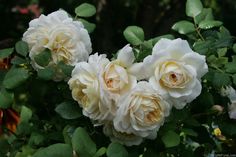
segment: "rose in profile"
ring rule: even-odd
[[[51,60],[49,65],[55,65],[62,61],[65,65],[70,65],[74,66],[78,62],[87,60],[89,55],[92,51],[90,38],[88,33],[80,21],[73,21],[73,19],[69,17],[67,13],[63,10],[59,10],[52,13],[46,16],[42,15],[38,18],[33,20],[29,23],[29,27],[27,31],[23,35],[23,41],[27,42],[30,50],[29,55],[32,61],[33,66],[36,70],[38,69],[42,69],[43,67],[39,65],[35,62],[35,56],[41,53],[46,49],[49,49],[51,53]]]
[[[95,54],[90,56],[88,62],[81,62],[77,63],[74,69],[73,69],[71,78],[68,82],[69,85],[72,92],[72,96],[74,100],[76,100],[83,109],[83,114],[88,117],[95,121],[101,122],[107,120],[109,120],[111,115],[112,105],[108,100],[102,93],[100,86],[100,83],[98,77],[99,73],[106,65],[109,62],[105,55],[99,55],[99,57],[97,53]]]
[[[193,51],[190,47],[186,40],[178,39],[173,40],[165,39],[161,39],[153,48],[152,55],[146,57],[143,62],[143,68],[146,73],[146,77],[148,78],[151,85],[162,94],[168,94],[173,104],[177,109],[181,109],[188,103],[195,99],[201,92],[202,87],[200,80],[203,75],[208,71],[208,65],[207,67],[205,56],[199,54]]]
[[[165,101],[163,97],[158,94],[156,90],[153,89],[149,83],[144,81],[140,81],[131,91],[119,99],[118,104],[119,108],[117,111],[116,116],[114,119],[114,128],[121,133],[132,134],[145,138],[153,139],[156,138],[157,132],[162,124],[163,125],[165,117],[168,116],[171,108],[170,104],[166,101]]]

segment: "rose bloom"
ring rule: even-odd
[[[190,47],[186,40],[178,39],[172,40],[166,39],[162,39],[158,42],[157,42],[153,48],[152,55],[146,57],[143,62],[143,70],[146,74],[147,79],[148,78],[151,85],[162,94],[168,94],[173,104],[177,109],[181,109],[188,103],[195,99],[201,92],[202,87],[200,81],[201,77],[208,71],[208,67],[206,63],[205,56],[199,54],[193,51]]]
[[[148,82],[141,81],[128,93],[119,99],[118,104],[119,108],[114,119],[114,127],[117,131],[128,134],[135,134],[135,135],[147,138],[152,139],[156,138],[157,131],[164,122],[165,117],[169,115],[169,110],[170,112],[171,107],[168,102],[163,99],[163,97],[158,94],[156,90],[154,90]]]
[[[134,134],[129,134],[124,132],[124,133],[117,131],[114,127],[112,123],[106,123],[103,128],[103,131],[105,135],[109,137],[112,142],[117,142],[127,146],[138,145],[143,141],[143,138]]]
[[[80,61],[87,61],[88,57],[92,50],[91,43],[89,35],[87,31],[84,27],[81,22],[77,21],[73,21],[73,19],[69,17],[67,13],[63,10],[59,10],[52,13],[46,16],[42,15],[38,18],[33,20],[29,23],[29,27],[27,31],[23,34],[23,38],[22,40],[28,43],[30,51],[29,55],[32,61],[33,66],[36,70],[39,68],[43,68],[35,63],[34,58],[37,54],[41,53],[46,48],[51,51],[52,59],[49,64],[52,65],[56,64],[61,61],[68,65],[74,65]]]
[[[118,53],[117,59],[110,62],[109,62],[103,70],[100,76],[100,81],[102,86],[104,90],[114,101],[118,100],[120,96],[127,92],[135,86],[137,82],[137,75],[140,71],[139,70],[142,64],[138,63],[133,64],[135,57],[133,53],[132,48],[128,45],[127,45],[121,49]]]
[[[95,54],[90,56],[88,62],[78,62],[72,72],[72,76],[71,78],[68,82],[69,86],[72,91],[72,96],[74,100],[76,100],[83,109],[83,114],[93,120],[98,121],[100,122],[104,120],[109,119],[110,114],[112,111],[112,104],[106,96],[101,93],[100,82],[99,84],[98,75],[99,73],[105,66],[109,61],[105,57],[105,55],[101,55]]]

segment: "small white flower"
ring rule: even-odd
[[[62,61],[65,64],[74,66],[77,62],[82,61],[87,61],[88,57],[92,50],[91,43],[89,35],[87,31],[83,26],[81,22],[77,21],[73,21],[73,19],[69,17],[67,13],[63,10],[59,10],[52,13],[46,16],[42,15],[38,18],[33,20],[29,23],[29,27],[27,31],[23,34],[23,38],[22,40],[28,43],[30,50],[29,55],[32,61],[33,66],[36,70],[44,68],[38,65],[37,65],[33,58],[47,48],[51,51],[52,59],[49,64],[52,65],[56,65],[57,63]]]
[[[115,129],[112,123],[106,123],[103,128],[103,131],[106,136],[110,137],[111,141],[114,142],[118,142],[127,146],[138,145],[143,141],[143,138],[134,134],[129,134],[120,132]]]
[[[114,119],[114,126],[117,131],[128,134],[135,134],[135,135],[147,138],[152,139],[156,138],[157,131],[164,122],[164,118],[169,115],[169,110],[170,112],[171,106],[159,95],[158,95],[156,90],[154,90],[148,82],[141,81],[128,93],[119,99],[118,104],[119,108]]]
[[[76,100],[83,109],[83,114],[88,117],[92,119],[100,122],[105,120],[109,120],[111,115],[110,115],[113,109],[112,108],[112,104],[106,96],[102,94],[99,81],[98,78],[99,73],[106,65],[109,62],[107,58],[103,55],[94,54],[89,57],[88,63],[86,62],[78,62],[72,72],[72,76],[68,83],[72,92],[72,96],[74,100]]]
[[[157,90],[163,94],[168,94],[174,105],[177,109],[181,109],[188,103],[195,99],[201,92],[202,87],[200,81],[201,77],[208,71],[208,67],[206,63],[205,56],[200,55],[192,50],[186,40],[178,39],[172,40],[166,39],[162,39],[153,47],[152,55],[148,56],[144,59],[143,66],[143,70],[146,74],[146,76],[149,80],[150,84]]]
[[[133,53],[132,48],[128,45],[127,45],[119,51],[117,59],[112,61],[107,64],[100,76],[100,80],[101,84],[102,85],[104,90],[114,101],[118,100],[120,96],[127,92],[134,87],[137,82],[137,79],[135,75],[139,72],[140,67],[141,67],[139,63],[133,64],[135,57]]]
[[[228,86],[223,90],[220,92],[225,96],[227,96],[230,100],[230,104],[228,105],[228,109],[229,117],[232,119],[236,119],[236,92],[234,88],[230,86]]]

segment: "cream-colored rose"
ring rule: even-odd
[[[206,63],[205,56],[200,55],[197,53],[192,51],[187,42],[187,41],[180,39],[171,40],[167,39],[162,39],[154,46],[152,54],[144,59],[143,66],[143,70],[146,74],[146,76],[149,80],[150,84],[157,90],[163,94],[168,94],[174,105],[177,109],[181,109],[188,103],[195,99],[201,92],[202,87],[200,81],[201,77],[209,70]]]
[[[106,120],[110,120],[111,113],[113,109],[112,108],[112,103],[107,99],[105,95],[102,95],[100,84],[98,78],[99,71],[101,71],[109,61],[105,57],[105,55],[100,55],[96,54],[90,56],[88,62],[78,62],[72,72],[72,76],[68,83],[72,92],[72,96],[74,100],[76,100],[83,109],[83,114],[88,117],[99,122]]]
[[[112,142],[117,142],[123,144],[127,146],[138,145],[143,141],[143,138],[134,134],[123,133],[116,130],[113,125],[112,123],[106,123],[103,128],[103,130],[104,134],[110,138]]]
[[[63,10],[59,10],[52,13],[46,16],[42,15],[38,18],[31,21],[28,30],[23,34],[23,38],[22,40],[28,43],[30,50],[29,55],[32,61],[33,66],[36,70],[40,68],[40,69],[44,68],[35,63],[34,58],[37,54],[41,53],[45,48],[49,49],[51,51],[52,59],[49,64],[51,65],[55,65],[59,62],[63,62],[68,65],[74,65],[80,61],[87,61],[88,57],[92,50],[91,43],[89,35],[87,31],[83,26],[81,22],[77,21],[73,21],[73,19],[69,17],[67,13]]]
[[[104,90],[113,100],[117,101],[121,95],[127,92],[134,87],[137,82],[137,78],[135,74],[136,74],[140,71],[137,70],[141,67],[139,63],[133,64],[135,57],[133,53],[132,48],[128,45],[127,45],[119,51],[117,59],[108,63],[101,74],[100,79],[100,81],[102,85]]]
[[[163,99],[163,97],[158,94],[156,90],[154,90],[148,82],[140,81],[128,94],[121,97],[118,103],[119,108],[114,119],[114,126],[117,131],[128,134],[134,134],[146,138],[152,139],[156,138],[157,131],[164,122],[165,117],[169,115],[169,110],[170,112],[171,107],[168,102]]]

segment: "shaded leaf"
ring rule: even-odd
[[[222,25],[223,23],[221,21],[211,20],[206,20],[199,23],[199,28],[204,29],[210,29],[214,27],[218,27]]]
[[[123,34],[126,40],[133,45],[137,45],[141,44],[144,40],[144,33],[143,29],[137,26],[129,26],[124,30]]]
[[[73,156],[72,151],[72,149],[70,145],[66,144],[54,144],[46,148],[40,149],[31,157],[71,157]]]
[[[81,19],[77,19],[82,22],[85,28],[88,32],[89,33],[93,32],[96,27],[97,26],[93,23],[91,23],[86,20],[79,18]]]
[[[46,67],[45,69],[40,69],[37,71],[38,77],[44,80],[51,80],[53,77],[55,73],[55,70],[54,69],[50,67]]]
[[[26,57],[29,51],[28,44],[26,42],[22,41],[18,41],[15,46],[16,52],[21,55],[25,57]]]
[[[28,70],[21,68],[13,68],[15,67],[11,68],[5,76],[4,81],[3,79],[3,84],[5,88],[10,89],[12,89],[18,86],[23,83],[28,79],[29,75]]]
[[[34,57],[35,62],[39,65],[44,67],[48,65],[51,59],[51,53],[49,49],[45,49],[45,50],[41,52]]]
[[[201,13],[194,17],[194,21],[197,25],[198,24],[203,21],[210,20],[214,20],[213,14],[212,13],[212,9],[210,8],[203,8],[203,11],[202,9]]]
[[[8,90],[2,89],[0,92],[0,108],[4,108],[2,109],[8,108],[12,105],[14,98],[14,94],[10,92],[6,91]]]
[[[172,26],[172,29],[176,31],[181,34],[186,34],[194,32],[195,30],[194,24],[188,21],[180,21],[176,23]]]
[[[14,52],[14,48],[6,48],[8,49],[4,49],[0,50],[0,58],[3,59],[8,57]]]
[[[75,119],[81,117],[81,110],[78,104],[73,103],[69,102],[64,102],[60,104],[55,108],[55,110],[62,118],[67,119]]]
[[[107,151],[107,157],[128,157],[128,153],[126,149],[121,145],[121,144],[113,142],[108,146]]]
[[[167,148],[176,146],[180,144],[180,136],[176,133],[175,132],[170,130],[171,131],[166,132],[162,137],[163,138],[161,138],[163,142]]]
[[[84,129],[80,127],[78,128],[77,128],[73,134],[72,139],[72,143],[73,149],[77,152],[79,156],[84,157],[93,157],[96,153],[96,145],[91,139],[85,129]]]
[[[96,8],[92,5],[87,3],[84,3],[75,8],[75,12],[77,16],[84,17],[89,17],[93,16],[96,12]]]
[[[201,14],[201,12],[203,8],[203,6],[200,0],[187,0],[186,7],[186,15],[190,17],[194,17],[198,15],[200,12]]]

